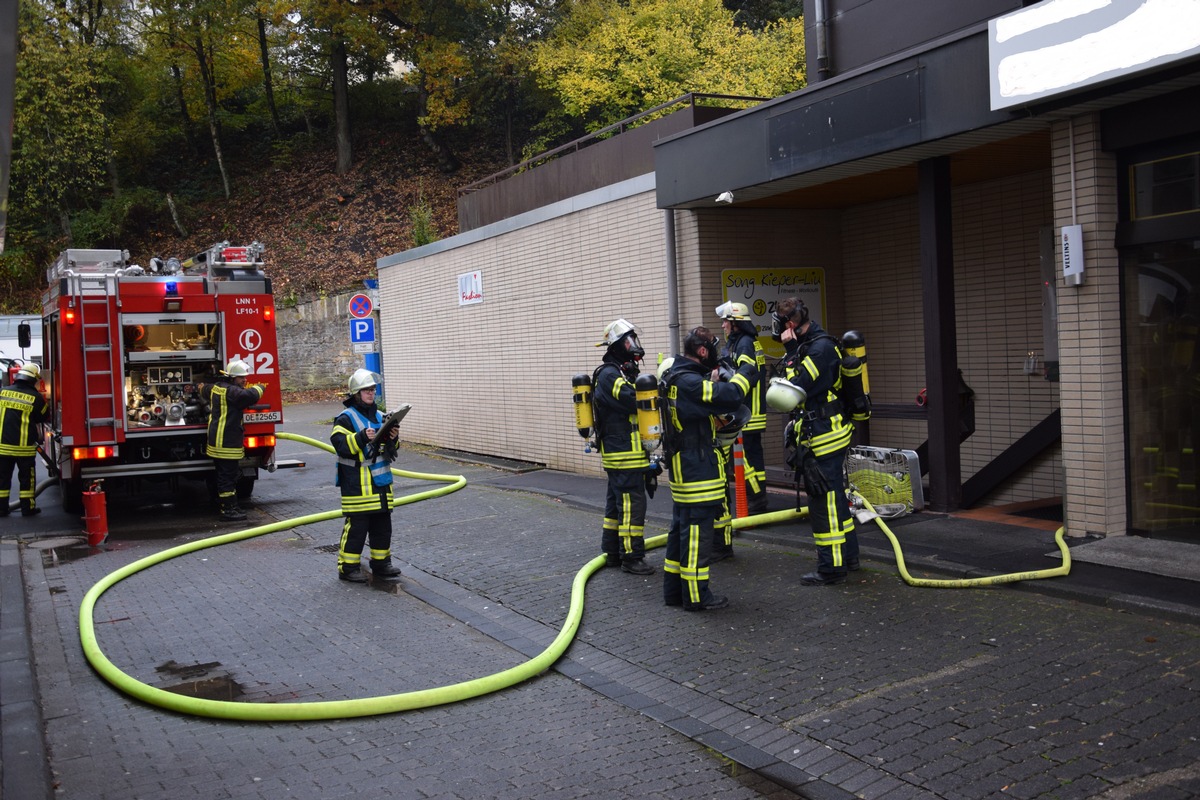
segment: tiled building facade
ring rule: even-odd
[[[635,321],[650,355],[670,352],[682,331],[699,324],[719,328],[713,309],[727,297],[727,270],[821,270],[823,277],[822,323],[834,334],[854,328],[866,335],[876,415],[869,427],[870,444],[914,450],[927,441],[931,484],[947,511],[965,496],[971,505],[997,505],[1061,497],[1068,534],[1195,534],[1200,511],[1196,490],[1190,386],[1200,364],[1195,332],[1200,300],[1200,190],[1196,153],[1200,151],[1197,54],[1184,54],[1166,73],[1153,71],[1006,109],[988,107],[990,18],[961,19],[963,8],[955,6],[955,31],[909,31],[911,46],[792,94],[656,143],[654,171],[379,261],[384,369],[392,396],[414,403],[408,436],[441,447],[511,457],[569,471],[600,472],[598,455],[584,453],[571,406],[571,377],[596,367],[603,326],[618,316]],[[957,412],[972,431],[961,443],[931,436],[943,409],[958,402],[956,371],[973,393],[971,409]],[[1081,228],[1086,274],[1077,285],[1063,276],[1062,230],[1074,224]],[[483,302],[459,305],[459,276],[479,274]],[[774,417],[767,438],[769,466],[782,467],[781,418]],[[1024,3],[995,1],[976,10],[994,16],[1019,13]],[[949,347],[926,314],[933,309],[951,318]],[[939,298],[930,274],[952,275],[953,291]],[[951,224],[932,222],[928,209],[944,202]],[[839,2],[827,0],[822,17],[837,25]],[[888,15],[886,3],[855,3],[855,21],[871,6]],[[945,166],[946,181],[928,180],[930,163]],[[735,196],[732,204],[713,202],[727,188]],[[856,33],[847,15],[843,43]],[[880,85],[897,96],[881,102]],[[859,101],[865,117],[848,113]]]

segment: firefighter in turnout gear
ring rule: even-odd
[[[262,385],[247,385],[250,368],[245,362],[235,358],[228,363],[215,383],[199,385],[201,397],[210,409],[207,434],[206,455],[214,459],[215,479],[220,518],[225,521],[239,521],[247,519],[245,512],[238,507],[237,486],[240,471],[240,461],[244,457],[243,434],[243,415],[245,410],[259,402],[265,390]]]
[[[602,362],[593,375],[594,424],[603,466],[607,475],[607,491],[601,543],[608,565],[621,567],[623,571],[638,575],[653,574],[654,568],[645,561],[644,526],[647,504],[647,479],[650,463],[639,434],[635,383],[644,354],[633,325],[624,319],[617,319],[606,327],[603,340],[595,346],[606,347]]]
[[[390,465],[397,455],[399,428],[394,426],[382,446],[367,448],[385,421],[375,402],[378,377],[367,369],[358,369],[348,380],[349,395],[343,404],[346,410],[335,419],[330,439],[337,456],[336,482],[340,489],[342,514],[345,518],[338,551],[338,573],[341,580],[362,583],[368,580],[361,568],[361,559],[364,546],[369,544],[370,573],[376,578],[394,578],[402,573],[391,563],[391,488],[393,480]]]
[[[716,380],[719,344],[706,327],[697,327],[685,339],[683,354],[675,357],[670,368],[663,373],[660,392],[663,421],[663,446],[669,469],[673,509],[664,562],[664,600],[668,606],[681,605],[688,611],[725,608],[729,599],[713,594],[709,586],[709,563],[715,521],[726,503],[725,458],[717,436],[722,426],[736,415],[751,387],[750,378],[755,368],[751,363],[742,363],[727,382]]]
[[[809,318],[808,310],[799,298],[785,298],[777,304],[774,328],[787,349],[785,376],[799,391],[795,397],[799,402],[792,411],[796,438],[795,467],[802,477],[809,502],[809,515],[818,557],[817,569],[800,577],[801,585],[831,585],[845,582],[848,572],[859,569],[859,546],[844,487],[843,463],[854,430],[849,410],[844,409],[840,400],[842,355],[835,338],[824,331],[816,321]]]
[[[721,362],[733,370],[747,362],[754,364],[755,371],[751,377],[751,389],[743,401],[749,412],[749,420],[742,430],[744,481],[748,512],[752,515],[767,513],[765,458],[762,441],[762,434],[766,427],[766,416],[763,403],[766,356],[759,341],[757,328],[751,318],[749,308],[743,303],[726,302],[714,310],[721,319],[726,342],[722,355]],[[732,529],[730,512],[735,506],[736,493],[734,460],[731,452],[726,454],[730,490],[726,512],[718,521],[714,546],[714,556],[724,557],[733,556],[732,539],[737,533]]]
[[[50,407],[35,386],[41,373],[38,364],[30,362],[20,367],[12,384],[0,391],[0,475],[4,475],[0,492],[0,516],[8,516],[10,512],[10,488],[13,469],[17,470],[19,493],[19,505],[23,516],[31,516],[41,512],[35,501],[35,460],[39,438],[38,426],[50,418]]]

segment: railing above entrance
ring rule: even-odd
[[[718,101],[756,104],[769,98],[732,95],[697,93],[688,93],[681,96],[542,153],[458,189],[459,198],[479,191],[507,178],[564,155],[574,153],[588,146],[623,133],[632,128],[640,127],[651,120],[665,116],[664,112],[685,107],[691,108],[694,117],[698,108],[711,108],[718,112],[713,118],[741,109],[734,109],[700,105],[705,101]]]

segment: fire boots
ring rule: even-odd
[[[238,506],[236,496],[232,497],[220,498],[220,519],[224,521],[241,521],[246,519],[247,515]]]
[[[382,560],[371,560],[371,576],[378,579],[399,577],[401,573],[400,569],[392,564],[390,557]],[[340,580],[357,583],[366,583],[369,579],[365,571],[358,564],[348,565],[340,566],[338,575]]]
[[[41,508],[35,506],[32,500],[28,499],[21,499],[19,505],[22,516],[32,516],[41,513]],[[9,516],[11,510],[7,499],[0,502],[0,517],[5,517]]]
[[[386,578],[393,578],[401,575],[401,570],[392,564],[390,557],[377,561],[371,560],[371,572],[375,577]]]
[[[847,578],[845,573],[836,573],[830,572],[826,573],[815,571],[810,573],[805,574],[800,577],[800,584],[806,586],[819,586],[836,585],[845,583]]]
[[[645,561],[644,558],[633,558],[622,561],[621,567],[624,572],[636,575],[649,575],[655,572],[654,567]]]
[[[340,580],[358,583],[366,583],[368,578],[358,565],[354,565],[351,569],[350,567],[339,569],[338,575]]]
[[[758,492],[748,492],[748,513],[752,516],[769,513],[769,506],[766,491],[760,491]]]

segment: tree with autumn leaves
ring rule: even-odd
[[[718,0],[579,0],[559,26],[533,48],[533,72],[558,100],[561,113],[594,129],[626,118],[689,92],[771,98],[804,86],[804,44],[801,18],[779,19],[754,32],[737,24],[734,15]]]
[[[509,164],[688,92],[771,97],[803,86],[803,39],[798,0],[407,0],[146,0],[136,4],[112,4],[97,0],[25,0],[21,3],[9,224],[9,251],[0,257],[0,275],[19,271],[21,260],[66,246],[117,246],[131,216],[144,225],[182,227],[189,203],[230,197],[240,184],[231,164],[284,164],[297,152],[326,153],[341,174],[352,168],[356,126],[368,132],[397,126],[416,131],[430,164],[451,175],[462,162],[452,142],[487,141]]]

